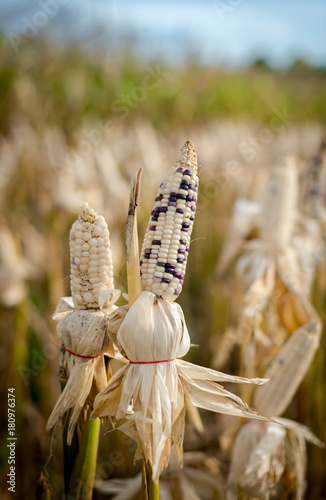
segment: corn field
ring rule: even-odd
[[[126,266],[125,233],[131,182],[142,167],[137,213],[143,290],[168,300],[176,299],[186,321],[192,345],[184,360],[178,360],[188,396],[183,447],[183,469],[178,465],[180,443],[176,431],[173,450],[161,460],[147,452],[160,479],[160,499],[319,499],[326,498],[325,465],[326,420],[325,323],[326,270],[325,223],[326,150],[325,141],[325,74],[314,69],[281,73],[255,67],[238,73],[214,72],[191,61],[182,71],[155,63],[149,67],[136,62],[127,52],[113,68],[87,54],[34,42],[23,48],[19,59],[11,59],[7,45],[0,43],[0,110],[0,192],[1,214],[0,238],[1,382],[1,476],[8,478],[7,415],[8,388],[15,388],[16,474],[16,498],[62,498],[65,476],[62,439],[50,432],[65,413],[60,406],[61,334],[52,316],[65,310],[56,308],[61,299],[72,296],[80,317],[97,303],[104,288],[121,290],[116,305],[104,314],[121,313],[117,321],[122,333],[129,327],[125,294],[131,295]],[[86,416],[89,393],[97,415],[106,421],[108,433],[101,425],[93,498],[141,499],[142,463],[133,459],[137,446],[130,434],[112,429],[111,414],[101,407],[108,370],[114,377],[128,356],[110,344],[110,369],[101,345],[79,352],[80,357],[92,358],[96,393],[86,391],[87,379],[75,371],[74,392],[85,389],[80,400],[74,400],[67,435],[71,444],[76,425]],[[204,385],[198,367],[207,369],[205,383],[222,370],[220,397],[241,399],[249,405],[248,418],[239,413],[211,413],[209,397],[203,410],[188,378]],[[174,163],[178,149],[190,139],[195,144],[198,160],[199,191],[193,156],[179,159],[181,189],[169,197],[170,206],[179,207],[178,223],[170,215],[171,226],[159,234],[159,218],[166,208],[161,202],[169,181],[161,183]],[[101,243],[111,250],[100,264],[101,276],[92,267],[86,293],[79,279],[79,266],[91,266],[81,253]],[[169,242],[176,229],[185,230],[180,252],[189,256],[186,264],[178,268],[176,244]],[[190,228],[177,202],[190,188],[196,219],[189,208]],[[264,385],[235,384],[237,377],[271,379]],[[164,272],[153,261],[152,242],[165,263]],[[11,498],[4,480],[1,493],[3,499]],[[251,410],[270,420],[251,419]],[[70,341],[64,344],[68,353],[76,347]],[[69,244],[76,268],[70,267]],[[78,362],[67,367],[73,374]],[[104,313],[96,312],[99,324]],[[87,225],[87,238],[81,235]]]

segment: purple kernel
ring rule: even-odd
[[[186,196],[181,194],[178,194],[177,197],[179,199],[186,200]]]
[[[176,272],[174,274],[175,279],[176,278],[181,279],[182,277],[182,275]]]
[[[182,209],[177,209],[176,212],[177,213],[183,214],[184,212],[184,210]]]
[[[178,253],[181,254],[185,254],[185,251],[181,249],[178,249]]]
[[[188,232],[188,229],[186,228],[181,228],[181,231],[184,232]]]
[[[157,221],[158,219],[158,217],[156,216],[152,216],[151,219],[151,221]]]
[[[172,274],[174,274],[174,270],[169,268],[164,270],[166,271],[165,272],[168,274],[174,275]]]
[[[189,219],[190,221],[194,221],[194,217],[192,215]]]
[[[151,230],[155,231],[156,230],[156,226],[155,225],[151,225],[150,227],[149,225],[149,230]]]
[[[146,254],[145,252],[144,257],[145,259],[149,259],[150,258],[150,254]]]
[[[153,281],[157,283],[161,283],[162,282],[162,278],[156,277],[155,278],[154,276]]]
[[[161,247],[161,242],[158,240],[152,240],[152,245],[160,245]]]
[[[140,266],[144,263],[142,262],[144,261],[140,260]]]
[[[186,247],[186,252],[189,252],[189,247]]]
[[[183,171],[184,175],[192,176],[192,171],[188,169],[187,168],[184,172]]]
[[[186,197],[187,202],[188,201],[193,201],[194,199],[192,196],[188,195]]]
[[[177,200],[177,195],[172,195],[174,196],[170,195],[169,200],[169,201],[173,201],[172,202]]]
[[[191,206],[191,209],[194,213],[196,211],[196,207],[195,206]]]
[[[71,258],[71,264],[74,264],[75,266],[75,258]]]
[[[177,263],[182,263],[185,261],[183,259],[179,258],[177,258]]]
[[[159,210],[159,212],[166,212],[167,211],[167,207],[160,207]]]
[[[170,283],[171,280],[166,278],[162,278],[162,282],[165,283]]]
[[[181,239],[180,240],[180,244],[185,245],[187,244],[185,240]]]
[[[174,295],[178,296],[180,292],[176,289],[175,288]]]
[[[170,202],[169,201],[168,206],[177,206],[177,203],[175,202]]]
[[[150,248],[146,248],[144,251],[145,254],[148,254],[146,253],[150,254],[151,253],[151,249]]]
[[[158,195],[155,199],[155,201],[161,201],[163,197],[163,195],[162,194]]]
[[[165,264],[161,262],[159,262],[158,261],[157,266],[164,267],[165,267]]]
[[[182,224],[183,229],[184,228],[189,228],[189,224],[188,224],[184,222]]]
[[[178,172],[182,172],[183,174],[184,171],[182,167],[180,167],[175,171]]]

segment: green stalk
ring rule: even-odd
[[[96,418],[95,420],[88,420],[78,456],[76,462],[71,479],[68,499],[81,500],[92,500],[93,488],[97,458],[99,440],[100,430],[100,418]]]
[[[64,479],[64,490],[66,495],[68,493],[70,484],[71,478],[78,454],[79,448],[77,433],[76,429],[75,429],[71,445],[69,447],[67,444],[67,438],[68,428],[70,416],[72,409],[69,409],[64,415],[62,419],[62,428],[63,450]],[[60,377],[59,380],[61,387],[61,391],[63,391],[67,382],[67,378]]]
[[[143,457],[142,483],[142,488],[143,500],[159,500],[159,480],[155,484],[152,477],[152,468],[149,462],[146,461],[145,457]]]

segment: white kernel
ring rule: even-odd
[[[100,236],[102,234],[103,230],[103,229],[100,225],[96,225],[93,230],[95,236]]]
[[[97,238],[91,238],[89,241],[89,245],[92,247],[94,247],[98,245],[98,243]]]
[[[93,254],[97,254],[98,256],[98,247],[91,246],[89,252],[90,252],[90,256]]]
[[[79,266],[80,271],[83,272],[87,272],[88,268],[88,265],[82,264]]]
[[[82,296],[78,294],[74,294],[73,299],[75,302],[81,302],[82,300]]]
[[[90,277],[89,280],[91,284],[100,282],[100,278],[98,276],[96,277]]]
[[[88,302],[92,302],[94,298],[92,293],[88,292],[87,291],[84,295],[84,301]]]
[[[84,232],[82,236],[82,237],[84,241],[88,241],[92,238],[90,233],[86,232]]]

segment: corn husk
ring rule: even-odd
[[[227,483],[227,500],[235,500],[240,497],[246,499],[258,498],[256,499],[280,498],[283,490],[294,492],[296,500],[303,500],[305,488],[306,452],[306,441],[320,447],[325,445],[306,426],[285,418],[276,418],[274,423],[267,422],[247,421],[238,427],[234,440],[234,445],[231,452],[231,463]]]
[[[232,460],[228,478],[227,495],[227,500],[236,500],[238,497],[237,487],[240,486],[244,492],[252,497],[267,498],[269,494],[279,480],[284,470],[285,465],[284,450],[284,441],[286,434],[286,430],[279,425],[270,423],[248,422],[239,429],[232,453]]]
[[[321,324],[316,320],[312,320],[307,324],[300,328],[289,337],[277,355],[273,360],[265,373],[265,377],[270,379],[264,390],[257,388],[254,393],[253,403],[256,409],[263,414],[272,417],[280,415],[285,411],[308,370],[319,344],[321,332]]]
[[[266,382],[261,379],[247,379],[228,375],[195,365],[179,359],[187,353],[190,347],[190,341],[181,306],[157,297],[153,293],[144,291],[129,310],[119,330],[117,338],[129,360],[136,362],[146,362],[149,364],[130,364],[120,369],[111,379],[105,389],[95,397],[93,416],[110,416],[118,420],[126,417],[127,421],[119,428],[137,441],[139,446],[136,458],[140,457],[141,450],[152,467],[154,483],[158,480],[160,473],[168,465],[171,442],[175,447],[181,464],[184,423],[185,397],[189,399],[195,406],[217,412],[233,415],[263,419],[265,418],[249,409],[245,402],[215,382],[255,383],[260,384]],[[133,415],[128,414],[130,401],[132,401]],[[167,362],[149,363],[162,360],[172,360]]]
[[[46,427],[48,431],[57,424],[67,410],[73,408],[69,422],[67,438],[68,445],[70,445],[78,418],[86,402],[93,403],[94,395],[104,389],[107,381],[105,365],[103,356],[104,352],[113,358],[116,354],[108,332],[108,321],[107,314],[113,313],[114,303],[120,295],[120,291],[110,290],[111,299],[106,301],[106,310],[75,310],[72,297],[62,297],[52,318],[59,321],[57,328],[58,334],[65,348],[74,353],[78,356],[65,352],[63,360],[64,365],[63,370],[68,378],[67,382],[48,420]],[[91,356],[91,359],[78,357],[79,356]]]

